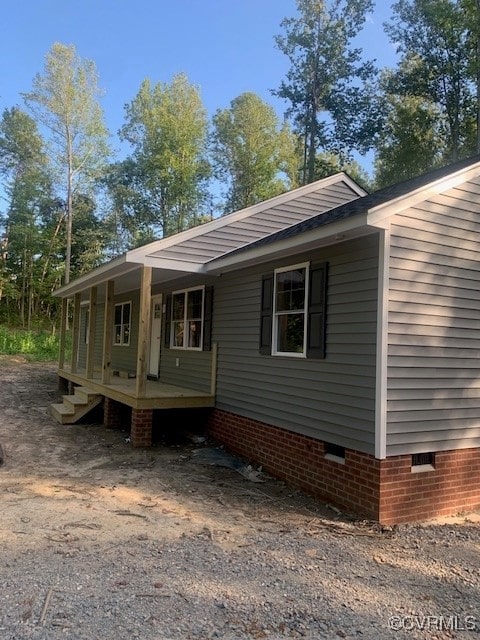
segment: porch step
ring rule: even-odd
[[[63,396],[63,403],[55,403],[50,405],[50,411],[52,416],[61,424],[73,424],[77,422],[94,408],[101,403],[103,396],[84,387],[76,387],[73,395],[67,395]]]

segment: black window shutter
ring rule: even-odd
[[[307,358],[325,358],[326,350],[326,313],[327,291],[327,281],[328,263],[313,265],[310,270],[309,291],[308,325],[307,336]]]
[[[167,294],[165,307],[166,311],[165,313],[164,342],[164,348],[170,348],[170,342],[171,320],[172,296]]]
[[[203,337],[203,351],[210,351],[212,344],[212,326],[213,304],[213,286],[206,286],[204,296],[204,314]]]
[[[260,323],[260,337],[259,352],[264,355],[271,355],[272,339],[272,326],[273,304],[273,274],[262,276],[261,318]]]

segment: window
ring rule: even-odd
[[[172,300],[171,304],[172,308],[170,338],[170,346],[173,348],[184,349],[201,350],[203,339],[204,305],[204,287],[186,290],[172,293]]]
[[[130,343],[130,332],[131,310],[131,302],[126,302],[124,303],[115,304],[114,317],[114,345],[128,346]]]
[[[267,355],[276,355],[294,357],[325,358],[326,301],[327,264],[310,265],[308,262],[275,270],[273,274],[265,275],[262,280],[261,323],[260,328],[260,353]]]
[[[274,354],[305,356],[306,340],[306,317],[308,282],[308,265],[299,265],[285,269],[275,270],[274,291],[273,349]]]

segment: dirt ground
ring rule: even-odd
[[[480,628],[480,537],[477,513],[433,523],[383,530],[372,522],[357,521],[262,474],[256,483],[229,467],[203,463],[196,453],[212,450],[214,443],[160,442],[150,449],[132,449],[126,432],[109,430],[94,422],[62,427],[49,416],[48,405],[59,400],[54,364],[30,364],[19,358],[1,358],[0,363],[0,537],[0,636],[1,640],[43,639],[128,640],[135,638],[160,640],[278,638],[476,638]]]
[[[156,532],[161,537],[177,537],[202,527],[219,526],[226,500],[232,506],[257,512],[258,502],[265,506],[275,503],[289,511],[283,502],[294,495],[282,483],[252,484],[233,471],[215,466],[190,464],[193,455],[203,444],[196,444],[190,435],[195,429],[189,429],[185,437],[179,436],[178,443],[164,446],[160,443],[150,449],[133,449],[129,443],[128,432],[105,429],[101,424],[84,422],[78,425],[59,425],[50,416],[48,408],[51,403],[60,401],[54,364],[29,364],[19,359],[4,359],[0,364],[0,441],[5,457],[0,478],[3,496],[9,498],[9,510],[2,512],[2,527],[20,522],[26,526],[20,527],[29,541],[49,512],[48,520],[58,530],[65,531],[64,537],[72,537],[72,531],[94,532],[87,537],[98,542],[127,539],[145,532],[145,522],[155,521]],[[225,513],[225,535],[239,514]],[[320,506],[302,495],[307,510],[310,505],[317,513]],[[235,536],[242,535],[249,527],[235,526]],[[219,542],[227,548],[229,535]],[[216,519],[212,523],[212,505]],[[90,527],[86,520],[94,520]],[[164,517],[152,518],[160,513]]]

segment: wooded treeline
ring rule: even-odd
[[[399,57],[396,68],[381,68],[378,61],[366,59],[357,38],[374,6],[373,0],[297,0],[297,14],[282,21],[274,45],[289,61],[289,70],[279,87],[269,89],[286,104],[283,118],[255,93],[243,93],[209,117],[201,99],[200,89],[181,72],[168,82],[143,80],[137,94],[125,108],[124,124],[117,134],[129,152],[120,159],[113,156],[101,106],[101,91],[94,62],[79,58],[74,46],[55,43],[46,56],[43,70],[36,75],[21,104],[4,110],[0,122],[0,180],[4,198],[0,207],[0,321],[27,327],[47,322],[55,325],[58,310],[51,293],[58,286],[131,248],[204,222],[343,169],[369,189],[385,186],[480,152],[480,0],[399,0],[393,4],[391,18],[384,28]],[[365,173],[357,159],[368,153],[374,155],[374,175]]]

